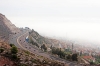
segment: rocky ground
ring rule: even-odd
[[[38,56],[27,51],[19,49],[20,48],[17,48],[18,52],[16,55],[17,55],[17,58],[13,57],[15,58],[12,57],[13,53],[12,55],[11,50],[12,47],[8,44],[4,42],[0,41],[0,48],[1,49],[2,49],[5,51],[1,52],[1,50],[0,51],[0,66],[65,66],[64,63],[63,63],[49,59],[41,56]]]

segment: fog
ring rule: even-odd
[[[11,0],[7,1],[5,0],[1,0],[0,5],[0,12],[6,16],[10,21],[18,27],[31,27],[29,28],[33,29],[39,33],[39,34],[50,37],[58,37],[71,40],[82,40],[91,42],[100,44],[100,40],[99,42],[100,36],[100,0],[48,0],[15,0]]]
[[[42,17],[42,18],[37,17],[37,19],[35,16],[32,20],[31,16],[29,19],[24,19],[26,18],[20,18],[22,19],[18,18],[21,20],[15,21],[16,19],[16,17],[14,21],[14,18],[9,18],[13,21],[11,22],[15,22],[15,25],[19,27],[30,27],[30,28],[35,30],[36,31],[40,34],[44,36],[51,37],[55,38],[55,37],[71,40],[82,40],[91,42],[96,43],[100,43],[100,26],[99,19],[94,20],[92,19],[88,20],[90,19],[86,20],[88,19],[80,20],[72,19],[68,19],[54,18],[46,17],[46,19]],[[26,21],[23,23],[16,23],[19,21]],[[29,20],[30,20],[29,22],[31,23],[28,23],[28,20]]]

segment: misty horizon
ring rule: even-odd
[[[100,11],[99,6],[100,8],[99,0],[95,1],[96,0],[83,0],[85,1],[79,0],[75,0],[77,1],[71,0],[53,0],[49,1],[45,0],[41,1],[41,0],[36,1],[34,0],[29,0],[23,1],[25,0],[19,0],[15,1],[11,0],[7,1],[1,0],[0,5],[0,9],[1,13],[5,15],[10,21],[18,27],[28,27],[35,30],[36,31],[40,34],[45,36],[52,37],[60,37],[66,39],[72,40],[76,40],[80,41],[82,40],[91,42],[100,44],[100,40],[99,42],[100,36],[100,18]]]
[[[100,34],[100,30],[97,28],[100,28],[99,25],[99,23],[83,22],[81,23],[77,22],[73,23],[75,22],[65,22],[61,23],[63,22],[54,23],[50,22],[52,23],[47,23],[44,22],[40,23],[33,23],[28,26],[27,25],[25,26],[20,26],[15,24],[16,26],[20,28],[22,27],[25,28],[23,27],[28,27],[35,30],[36,31],[41,35],[48,37],[55,38],[59,38],[67,40],[78,41],[85,41],[95,44],[99,44],[100,43],[99,40],[100,35],[98,34]]]

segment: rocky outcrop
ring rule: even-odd
[[[29,42],[33,41],[34,42],[41,46],[42,45],[44,44],[48,46],[49,47],[54,46],[52,47],[62,48],[66,48],[66,42],[59,40],[46,37],[41,36],[39,33],[33,30],[30,32],[29,33]]]
[[[9,20],[4,16],[6,15],[0,14],[0,36],[1,38],[5,38],[8,39],[9,38],[9,34],[13,34],[19,32],[20,31],[15,25],[10,22],[10,20]]]
[[[51,40],[47,38],[40,35],[39,34],[39,33],[33,30],[30,32],[29,33],[29,41],[31,42],[32,41],[36,43],[41,46],[42,45],[44,44],[48,46],[49,48],[52,44]]]

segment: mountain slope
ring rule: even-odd
[[[10,34],[12,34],[16,33],[20,31],[15,25],[10,22],[10,20],[9,20],[5,17],[6,16],[0,13],[0,37],[6,39],[8,39]]]
[[[49,47],[54,43],[52,43],[50,39],[49,41],[49,39],[42,36],[37,33],[36,31],[32,30],[33,31],[29,32],[29,40],[32,40],[36,43],[40,45],[45,44],[49,46]]]
[[[65,66],[64,63],[63,63],[49,59],[45,58],[46,57],[40,56],[38,54],[38,56],[35,54],[29,52],[25,50],[19,49],[17,47],[18,52],[15,54],[12,53],[12,49],[14,46],[15,45],[10,45],[4,42],[0,41],[0,66],[8,65],[11,66]],[[5,50],[1,52],[1,49]],[[15,50],[14,48],[13,50]]]
[[[66,46],[67,42],[55,39],[41,36],[39,33],[33,30],[30,32],[29,33],[29,42],[32,41],[38,44],[39,45],[43,45],[44,44],[48,46],[49,47],[54,46],[52,47],[65,48],[68,46]]]

